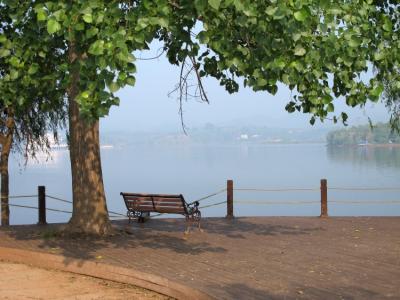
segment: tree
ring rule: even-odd
[[[390,124],[393,131],[400,133],[400,85],[398,80],[383,79],[384,89],[383,100],[386,106],[391,114],[390,119]],[[400,28],[400,4],[396,3],[396,1],[392,1],[376,0],[375,2],[378,7],[391,21],[396,32],[398,33]],[[392,72],[396,74],[400,74],[400,69],[398,63],[393,65]],[[393,38],[398,40],[398,36],[394,35]],[[397,51],[397,57],[399,54]]]
[[[315,122],[316,118],[323,120],[334,110],[333,98],[343,97],[349,106],[363,105],[368,101],[378,101],[386,81],[399,83],[399,48],[398,29],[382,6],[372,0],[360,1],[304,0],[300,1],[228,0],[161,0],[157,1],[145,0],[105,1],[101,0],[51,1],[20,1],[2,0],[1,4],[12,9],[14,22],[26,21],[44,36],[33,44],[46,55],[56,51],[61,54],[59,67],[52,75],[53,81],[61,83],[69,100],[70,151],[72,174],[73,202],[73,215],[69,223],[68,231],[103,234],[110,230],[101,171],[98,119],[107,114],[111,106],[117,105],[119,100],[114,94],[118,89],[135,83],[134,51],[146,49],[151,41],[158,40],[164,42],[164,49],[170,63],[182,66],[179,92],[185,93],[188,75],[193,74],[198,81],[200,99],[207,100],[201,79],[206,76],[215,77],[230,93],[238,91],[240,80],[257,91],[261,90],[276,94],[278,81],[288,85],[293,92],[293,98],[286,107],[289,112],[300,111],[312,114],[311,123]],[[378,71],[368,80],[360,80],[361,76],[368,70],[369,64]],[[334,115],[333,120],[346,122],[347,115],[343,113],[338,117]],[[390,8],[397,3],[389,0],[381,2]],[[47,46],[57,40],[57,48]]]
[[[1,20],[0,29],[0,41],[2,45],[0,52],[0,141],[1,148],[0,163],[1,189],[1,225],[9,225],[9,173],[8,168],[9,156],[12,151],[23,152],[27,158],[34,155],[39,150],[45,150],[49,149],[48,132],[52,131],[55,136],[59,126],[65,124],[65,106],[63,97],[53,80],[45,80],[45,76],[51,74],[57,63],[57,53],[38,59],[39,54],[27,39],[28,34],[35,39],[40,39],[40,32],[35,32],[33,28],[27,28],[25,22],[18,23],[13,21],[6,6],[1,6],[0,11]],[[25,38],[21,39],[23,33]]]

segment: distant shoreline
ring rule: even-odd
[[[384,144],[360,144],[362,145],[354,144],[347,144],[339,145],[331,144],[327,144],[327,146],[332,147],[365,147],[382,148],[398,148],[400,147],[400,143],[394,143],[392,144],[386,143]]]

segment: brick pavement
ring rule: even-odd
[[[125,221],[114,222],[116,226],[125,232],[112,237],[101,239],[88,238],[84,239],[63,238],[54,236],[54,232],[60,225],[42,227],[36,226],[16,226],[0,229],[0,246],[31,250],[61,255],[66,266],[74,259],[81,259],[130,268],[163,277],[204,292],[218,299],[400,299],[400,217],[349,217],[333,218],[293,217],[255,217],[253,218],[236,218],[230,221],[220,218],[208,218],[203,221],[204,232],[193,231],[186,239],[183,234],[185,222],[181,219],[154,219],[144,224],[129,224]]]

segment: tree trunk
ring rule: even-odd
[[[72,74],[72,79],[68,90],[69,106],[69,143],[71,167],[72,179],[73,203],[73,211],[72,216],[65,230],[68,233],[73,233],[104,235],[109,234],[111,230],[111,225],[108,214],[102,175],[100,151],[99,130],[99,120],[89,122],[80,115],[78,103],[74,100],[79,93],[79,69],[75,69]],[[69,55],[71,65],[79,57],[76,52],[73,44],[70,44]]]
[[[9,115],[6,122],[5,121],[6,126],[5,131],[1,136],[1,146],[0,165],[1,187],[1,226],[9,226],[10,209],[9,208],[9,173],[8,169],[9,165],[9,155],[11,150],[14,130],[14,120],[12,115]]]

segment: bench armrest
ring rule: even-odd
[[[199,203],[200,202],[196,201],[195,202],[187,204],[187,210],[189,215],[194,213],[195,212],[199,210],[198,207],[199,207]]]

